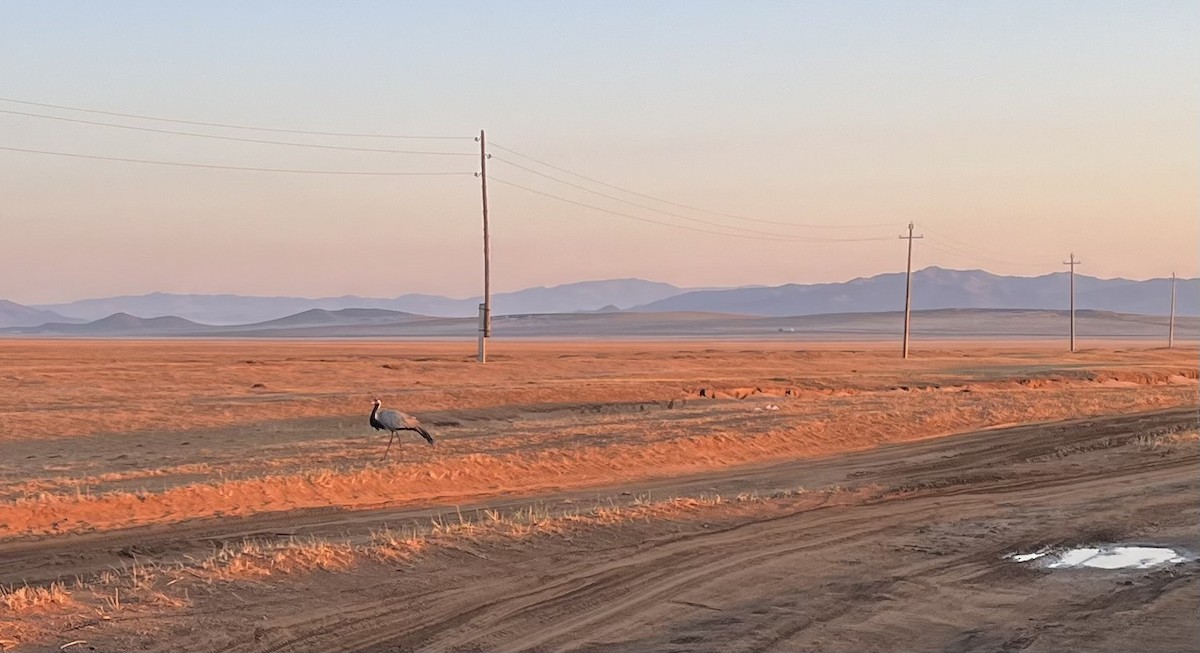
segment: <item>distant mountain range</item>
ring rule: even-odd
[[[145,295],[90,299],[61,304],[41,305],[31,308],[59,314],[57,321],[91,321],[121,312],[144,317],[176,316],[202,323],[217,325],[249,324],[285,317],[311,309],[334,311],[350,308],[379,309],[440,317],[476,317],[481,298],[455,299],[436,295],[408,294],[392,298],[370,298],[350,296],[320,298],[266,297],[231,295],[189,295],[153,293]],[[493,314],[552,313],[601,310],[607,307],[625,309],[679,294],[685,290],[669,284],[635,279],[617,279],[574,283],[547,288],[539,287],[492,295]],[[0,313],[0,326],[24,326],[48,321],[15,323],[8,321]]]
[[[390,299],[349,296],[316,299],[227,295],[182,295],[155,293],[147,295],[92,299],[62,304],[28,307],[0,300],[0,327],[33,327],[52,322],[60,332],[71,332],[70,325],[91,322],[89,330],[145,330],[130,320],[161,318],[179,319],[154,324],[152,330],[184,331],[208,325],[264,330],[377,324],[465,317],[472,325],[480,298],[456,299],[432,295],[409,294]],[[701,312],[775,317],[896,311],[903,308],[904,274],[890,273],[838,283],[696,290],[638,279],[591,281],[493,295],[494,316],[617,311],[687,313]],[[978,270],[961,271],[930,267],[913,274],[913,310],[973,308],[1058,310],[1068,307],[1068,281],[1066,272],[1032,277],[1000,276]],[[1078,309],[1149,315],[1167,315],[1170,304],[1170,279],[1136,281],[1076,275],[1076,299]],[[1200,316],[1200,279],[1179,279],[1177,290],[1177,315]]]
[[[82,322],[83,320],[73,319],[49,310],[45,310],[29,307],[6,300],[0,299],[0,327],[33,326],[50,322]]]
[[[257,337],[315,335],[359,331],[379,326],[393,328],[415,322],[475,322],[469,318],[443,319],[380,309],[344,309],[337,311],[312,309],[283,318],[244,325],[213,325],[203,324],[175,316],[144,318],[121,312],[88,323],[71,323],[49,322],[37,326],[11,327],[2,330],[11,333],[30,335],[74,336],[183,336],[252,336]]]
[[[698,338],[828,340],[870,340],[899,338],[903,319],[900,311],[777,317],[700,312],[651,312],[621,311],[507,315],[494,318],[494,333],[499,339],[530,338],[554,339],[569,338]],[[338,311],[314,309],[288,317],[247,325],[204,325],[173,316],[142,318],[120,313],[86,324],[51,323],[33,327],[9,327],[0,331],[11,336],[130,338],[144,337],[265,338],[369,338],[472,339],[478,330],[475,318],[439,318],[375,309],[345,309]],[[944,309],[914,312],[912,322],[915,339],[988,338],[1066,338],[1067,311],[1008,309]],[[1081,338],[1123,338],[1160,341],[1166,338],[1167,317],[1079,310],[1076,324]],[[1200,340],[1200,317],[1178,317],[1175,336],[1182,342]]]
[[[890,273],[838,283],[709,290],[685,292],[637,307],[641,311],[708,311],[767,316],[787,316],[903,310],[905,277],[904,273]],[[955,308],[1028,309],[1064,309],[1069,304],[1069,280],[1066,272],[1033,277],[1000,276],[978,270],[961,271],[930,267],[913,273],[913,309],[920,310]],[[1170,279],[1135,281],[1120,279],[1101,279],[1076,274],[1076,308],[1136,314],[1167,315],[1170,309]],[[1200,279],[1179,279],[1177,285],[1177,315],[1200,315]]]

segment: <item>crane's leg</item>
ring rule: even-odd
[[[385,451],[385,456],[380,460],[386,460],[391,447],[392,443],[396,436],[395,432],[392,432],[389,441],[387,449]]]

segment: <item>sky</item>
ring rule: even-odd
[[[487,132],[493,292],[593,279],[639,277],[688,287],[827,282],[904,270],[906,224],[916,222],[913,264],[1030,276],[1061,271],[1073,251],[1084,275],[1131,278],[1200,275],[1200,3],[1193,2],[475,2],[7,2],[0,7],[0,148],[217,166],[320,171],[447,172],[453,175],[334,175],[158,165],[0,150],[0,298],[31,304],[146,292],[394,296],[418,291],[466,298],[482,292],[481,206],[477,134]],[[448,139],[404,139],[240,130],[52,108],[29,102],[170,119],[300,131],[455,137]],[[244,139],[450,154],[409,154],[279,145],[154,132],[50,119],[45,116]]]

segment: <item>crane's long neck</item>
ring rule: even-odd
[[[370,424],[374,427],[377,423],[377,413],[381,404],[375,403],[373,406],[370,416]]]

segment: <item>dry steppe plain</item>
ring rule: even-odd
[[[1196,347],[1164,349],[1137,342],[1090,342],[1077,354],[1062,353],[1062,343],[922,342],[905,362],[891,343],[735,342],[496,342],[487,366],[473,363],[472,342],[4,340],[0,353],[0,649],[171,651],[394,650],[1198,650],[1200,637],[1194,622],[1200,602],[1200,489]],[[1159,544],[1188,553],[1186,562],[1144,570],[1054,570],[1004,559],[1007,553],[1102,543]],[[439,440],[432,448],[410,434],[381,462],[387,437],[368,428],[367,415],[373,398],[422,418]]]

